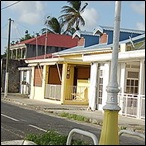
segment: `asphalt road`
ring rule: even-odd
[[[62,134],[67,135],[74,128],[80,129],[91,132],[97,136],[97,137],[99,141],[101,130],[97,125],[86,123],[72,121],[65,118],[58,117],[49,113],[44,113],[40,111],[36,111],[22,108],[22,107],[6,103],[1,102],[1,142],[11,140],[22,140],[27,134],[34,133],[43,133],[47,131],[48,130],[53,130],[57,131]],[[125,135],[120,137],[120,145],[145,145],[145,141],[139,138],[133,137],[128,135],[128,136]],[[77,134],[76,133],[76,137],[77,137],[92,141],[90,138],[84,137]]]

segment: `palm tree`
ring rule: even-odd
[[[34,36],[29,34],[27,29],[25,32],[25,36],[20,39],[20,42],[26,40],[33,38],[34,38]]]
[[[55,33],[60,34],[62,34],[63,29],[62,31],[63,28],[62,19],[58,20],[57,18],[48,16],[46,22],[45,20],[45,25],[49,28],[47,28],[47,32]],[[43,28],[42,31],[42,33],[45,33],[46,29],[46,28]]]
[[[62,15],[58,18],[63,18],[63,24],[66,25],[67,23],[67,29],[65,30],[68,30],[74,26],[75,24],[75,30],[80,30],[79,26],[80,24],[84,26],[85,24],[85,22],[82,16],[81,15],[85,9],[87,7],[88,3],[85,3],[83,7],[81,7],[81,1],[67,1],[69,4],[69,6],[63,6],[62,9],[61,13],[66,13]]]

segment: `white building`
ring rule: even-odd
[[[119,103],[121,109],[120,113],[138,117],[139,118],[144,118],[145,116],[145,62],[145,34],[132,38],[132,41],[129,39],[119,42],[118,68],[118,82],[120,90],[119,95],[118,93]],[[83,61],[87,62],[91,62],[90,86],[90,90],[91,89],[89,94],[90,98],[89,104],[93,110],[96,108],[101,111],[107,100],[107,96],[106,87],[108,85],[110,74],[110,67],[112,55],[112,53],[106,53],[104,54],[88,54],[83,55]],[[112,47],[109,45],[107,45],[107,48]]]

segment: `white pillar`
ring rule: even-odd
[[[138,91],[139,95],[144,95],[144,90],[145,90],[144,86],[145,78],[145,70],[144,66],[145,68],[144,64],[144,60],[141,60],[140,63],[140,68],[139,81],[139,90],[138,88],[139,93]]]
[[[145,90],[144,86],[145,78],[145,71],[144,64],[144,60],[141,60],[140,62],[140,66],[139,81],[139,87],[138,92],[139,90],[138,95],[139,95],[138,98],[137,103],[138,101],[137,108],[137,118],[139,119],[141,115],[141,95],[144,95],[144,90]]]
[[[108,62],[104,64],[104,68],[103,81],[103,87],[102,98],[103,96],[102,101],[102,109],[103,107],[106,103],[107,99],[107,94],[106,89],[109,81],[110,71],[110,66],[111,62]]]
[[[46,72],[47,66],[45,65],[44,64],[43,69],[42,82],[42,87],[43,99],[45,99],[45,94],[46,80]]]
[[[20,48],[21,54],[20,58],[22,58],[22,48]]]
[[[8,80],[9,74],[10,73],[6,72],[5,77],[5,88],[4,97],[7,97],[8,91]]]
[[[31,85],[30,98],[30,99],[34,99],[35,95],[35,91],[34,80],[34,73],[35,67],[32,67],[32,72]]]
[[[121,111],[120,109],[119,114],[123,114],[122,113],[124,107],[123,106],[123,97],[125,89],[126,82],[125,84],[126,76],[126,64],[125,63],[121,63],[120,68],[120,73],[121,71],[120,76],[120,80],[119,84],[120,88],[120,94],[121,96],[120,97],[119,104],[121,108]]]
[[[16,59],[18,59],[18,49],[16,49]]]
[[[23,79],[23,75],[24,71],[20,70],[20,93],[23,94],[24,89],[22,88],[24,88],[22,84]]]
[[[89,100],[89,107],[92,109],[90,110],[95,110],[96,109],[96,105],[97,95],[96,97],[97,89],[97,77],[98,63],[93,63],[92,65],[91,63],[90,76],[90,84],[89,97],[88,96]]]

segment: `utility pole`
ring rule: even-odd
[[[47,28],[46,26],[46,30],[45,41],[45,49],[44,47],[45,50],[44,59],[46,59],[46,54],[47,42]]]
[[[115,1],[115,18],[114,25],[113,44],[113,48],[112,55],[111,66],[110,81],[107,87],[107,100],[106,104],[103,108],[104,112],[103,125],[101,133],[101,135],[99,143],[101,145],[119,145],[118,126],[118,113],[121,109],[118,105],[117,95],[119,91],[118,87],[117,76],[118,58],[119,41],[120,27],[120,19],[121,5],[121,1]]]
[[[10,19],[12,18],[7,19],[9,20],[8,34],[8,45],[7,50],[6,63],[6,67],[5,80],[5,88],[4,97],[7,97],[8,89],[8,78],[9,72],[8,74],[9,60],[9,56],[10,44],[10,40],[11,26],[11,21],[14,21]]]

